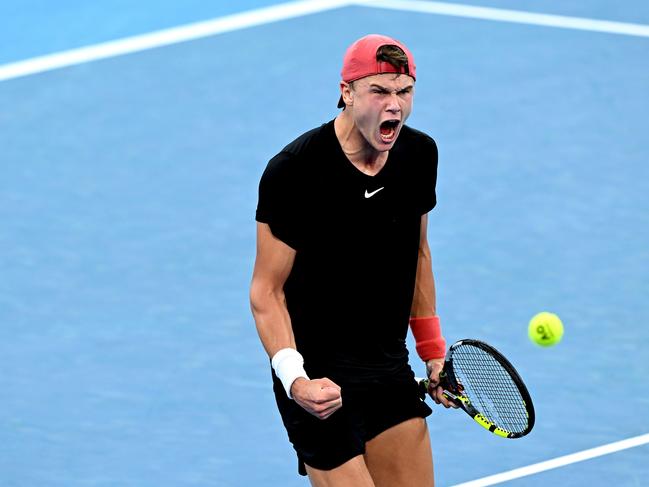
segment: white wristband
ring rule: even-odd
[[[271,361],[273,369],[275,373],[282,383],[288,397],[293,399],[290,393],[291,386],[296,379],[302,377],[309,379],[303,366],[304,360],[302,356],[297,350],[290,348],[285,348],[280,350],[273,356]]]

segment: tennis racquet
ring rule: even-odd
[[[444,390],[445,396],[461,408],[479,424],[494,434],[506,438],[519,438],[529,433],[534,426],[535,416],[532,400],[524,383],[512,364],[499,352],[491,346],[478,340],[464,339],[453,344],[446,355],[444,367],[440,375],[440,385]],[[429,379],[417,379],[419,383],[421,398],[424,399],[427,393]]]

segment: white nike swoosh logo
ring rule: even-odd
[[[384,189],[384,187],[380,187],[382,188],[377,189],[374,191],[370,193],[366,190],[364,195],[366,199],[371,197],[383,189]]]

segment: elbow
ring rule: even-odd
[[[430,249],[428,245],[420,245],[418,255],[420,260],[426,260],[431,261],[431,253]]]
[[[263,308],[263,303],[262,292],[258,285],[256,287],[254,281],[250,289],[249,298],[250,308],[253,315],[255,318],[260,313]]]
[[[249,297],[251,311],[254,317],[256,317],[264,313],[272,304],[272,303],[283,302],[284,298],[283,289],[272,286],[253,280],[250,290]]]

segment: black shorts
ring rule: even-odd
[[[343,406],[327,419],[321,420],[308,413],[294,401],[288,398],[282,385],[273,372],[274,390],[280,414],[298,458],[298,470],[301,475],[306,475],[305,464],[320,470],[330,470],[341,465],[357,455],[365,454],[365,443],[388,429],[409,419],[417,417],[425,418],[432,413],[430,407],[419,398],[417,383],[412,379],[391,384],[374,383],[341,387]]]

